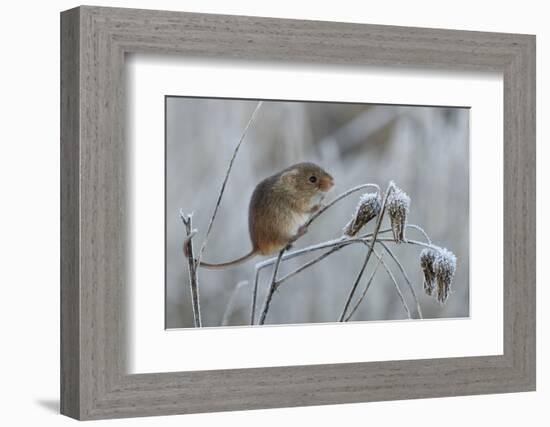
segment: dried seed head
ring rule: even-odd
[[[406,226],[410,203],[410,197],[402,190],[398,187],[394,186],[392,192],[391,190],[387,198],[387,207],[394,239],[398,243],[404,242],[404,233]]]
[[[420,257],[420,263],[424,276],[424,290],[427,295],[434,295],[436,282],[435,279],[434,263],[438,255],[437,251],[431,248],[426,248],[421,251]]]
[[[437,256],[433,264],[437,285],[437,298],[440,303],[445,303],[451,291],[451,286],[456,270],[456,262],[457,264],[456,256],[450,251],[444,248],[443,248],[438,251]]]
[[[379,193],[365,193],[360,198],[354,214],[351,220],[346,225],[344,228],[344,234],[348,236],[355,236],[360,230],[360,229],[379,214],[381,209],[381,198]]]

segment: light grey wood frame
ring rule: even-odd
[[[93,419],[328,404],[535,390],[535,36],[507,34],[216,15],[82,6],[61,13],[61,413],[79,419]],[[504,86],[504,355],[494,356],[399,361],[127,375],[125,368],[125,289],[126,281],[125,170],[124,107],[125,101],[124,54],[133,52],[165,53],[192,56],[339,64],[354,66],[368,64],[458,70],[478,70],[503,72]]]

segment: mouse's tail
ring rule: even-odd
[[[227,262],[218,264],[213,264],[202,261],[200,263],[200,267],[208,269],[222,269],[240,264],[256,256],[257,252],[252,248],[251,252],[243,256],[232,261]]]

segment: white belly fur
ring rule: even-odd
[[[293,213],[293,220],[290,225],[289,229],[289,233],[292,237],[293,236],[297,234],[300,227],[306,223],[309,218],[309,214],[305,214]]]

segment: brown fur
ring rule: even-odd
[[[238,264],[256,255],[269,255],[278,251],[284,247],[296,233],[298,229],[305,221],[311,212],[318,208],[314,203],[315,197],[329,190],[333,185],[333,178],[320,167],[312,163],[299,163],[261,181],[254,189],[249,206],[249,230],[252,247],[251,253],[234,261],[221,264],[210,264],[201,262],[201,266],[209,268],[221,268]],[[312,176],[316,177],[316,183],[309,182]]]

